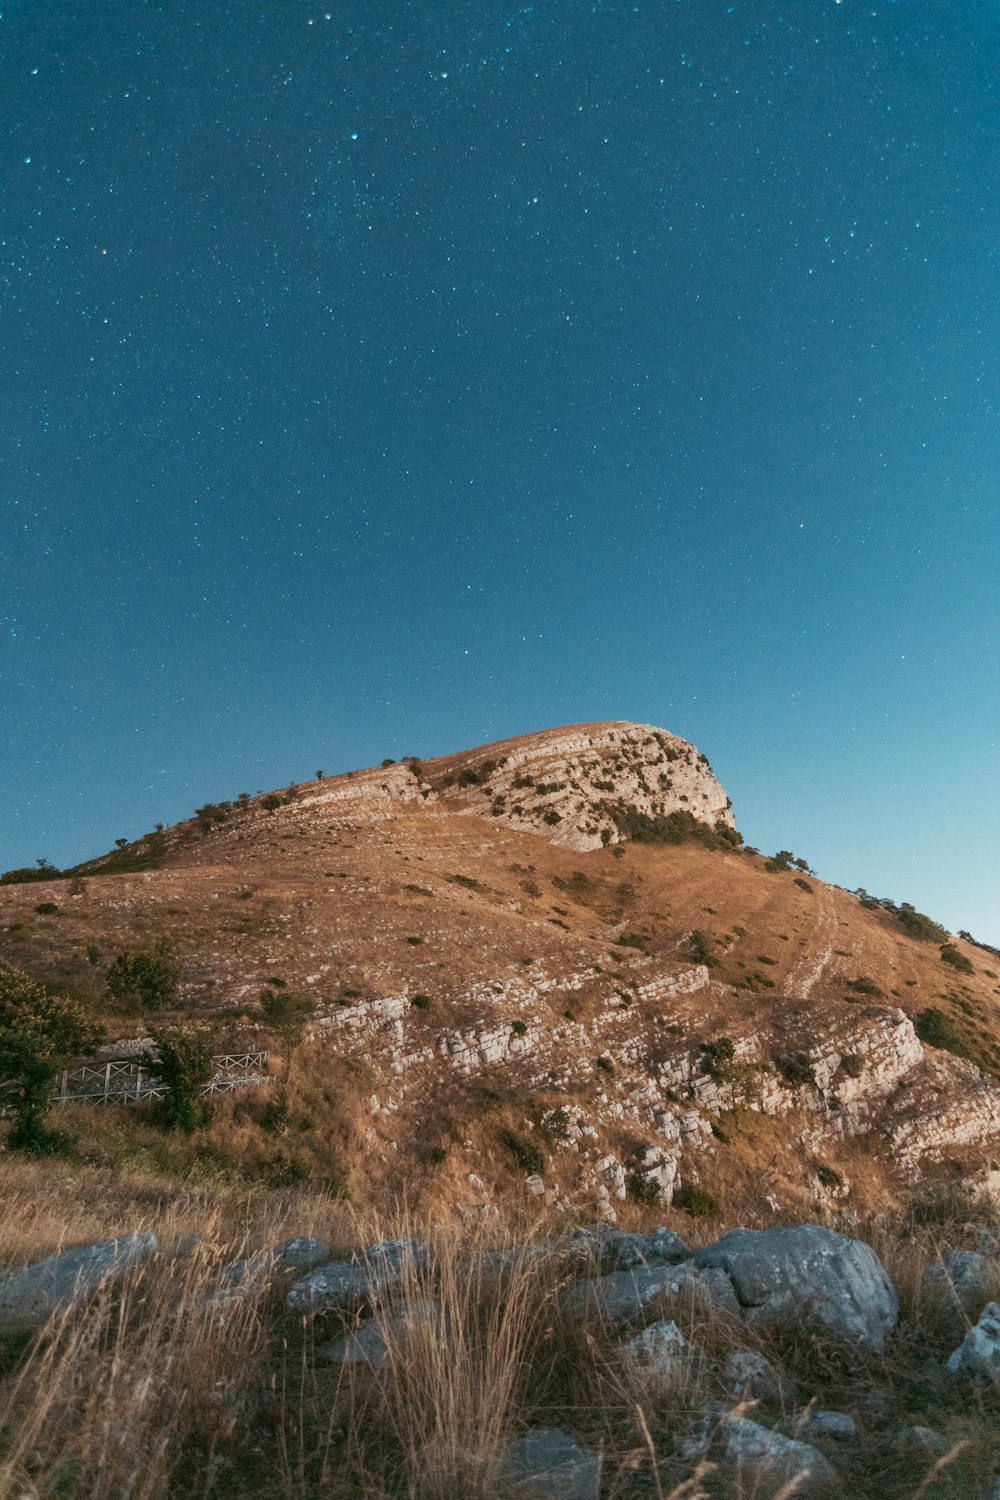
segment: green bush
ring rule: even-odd
[[[595,1066],[602,1071],[610,1075],[614,1073],[614,1064],[611,1058],[606,1055],[601,1055],[596,1060]]]
[[[532,1142],[512,1130],[505,1129],[500,1132],[501,1142],[511,1154],[519,1168],[529,1175],[543,1175],[545,1168],[545,1154]]]
[[[949,965],[961,973],[974,974],[974,967],[971,961],[954,944],[946,943],[941,946],[940,953],[941,961]],[[35,911],[41,911],[43,907],[39,906]]]
[[[166,1128],[191,1133],[203,1123],[206,1116],[206,1108],[201,1093],[214,1072],[210,1045],[204,1035],[177,1027],[149,1030],[156,1049],[155,1073],[165,1088],[165,1096],[160,1106],[160,1119]]]
[[[909,903],[901,903],[894,913],[909,935],[921,941],[947,942],[948,935],[944,928],[927,916],[919,912]]]
[[[734,1043],[727,1037],[723,1037],[701,1045],[701,1060],[704,1071],[717,1080],[723,1077],[728,1067],[733,1063],[735,1055]]]
[[[659,1202],[661,1195],[661,1184],[655,1179],[648,1179],[636,1174],[629,1178],[626,1185],[626,1190],[629,1197],[642,1206],[653,1207]]]
[[[50,901],[37,904],[33,910],[40,915],[54,915],[58,913],[59,907],[57,903]]]
[[[854,993],[874,997],[882,997],[884,992],[874,981],[867,976],[862,976],[846,982],[846,988]]]
[[[793,883],[806,893],[811,894],[813,893],[813,886],[807,881],[800,877],[796,877]]]
[[[841,1066],[845,1074],[852,1079],[857,1079],[862,1075],[865,1069],[865,1060],[857,1054],[847,1054],[841,1058]]]
[[[102,1028],[87,1019],[77,1004],[49,994],[46,988],[18,970],[0,964],[0,1082],[12,1084],[13,1090],[4,1090],[3,1097],[13,1104],[14,1122],[6,1140],[9,1147],[40,1154],[57,1154],[66,1145],[63,1133],[48,1130],[44,1124],[56,1076],[62,1068],[97,1045],[103,1034]]]
[[[431,1004],[431,998],[425,994],[416,994],[411,997],[411,1005],[420,1010],[425,1011],[429,1009]]]
[[[694,1218],[709,1217],[718,1213],[718,1202],[711,1193],[696,1187],[678,1189],[674,1192],[672,1201],[674,1206]]]
[[[712,951],[709,938],[702,930],[694,929],[690,935],[688,945],[691,957],[695,963],[711,968],[716,968],[720,966],[720,962],[718,958]]]
[[[124,1010],[142,1012],[167,1008],[176,1003],[181,973],[180,966],[162,944],[155,949],[132,953],[127,951],[117,956],[108,970],[107,983],[109,995],[116,1005]]]
[[[800,1052],[789,1052],[773,1058],[775,1065],[784,1082],[790,1087],[815,1086],[816,1082],[814,1071],[807,1054]]]
[[[816,1164],[816,1175],[821,1185],[828,1188],[836,1188],[842,1186],[843,1181],[842,1177],[835,1169],[823,1164]]]
[[[519,1036],[523,1036],[528,1030],[526,1023],[523,1020],[517,1019],[512,1022],[512,1034]]]

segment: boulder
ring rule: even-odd
[[[946,1367],[950,1372],[976,1379],[988,1379],[1000,1385],[1000,1304],[990,1301],[982,1311],[976,1325],[968,1331],[962,1343],[947,1360]]]
[[[378,1369],[388,1362],[391,1347],[403,1337],[421,1327],[441,1327],[441,1306],[430,1299],[416,1299],[388,1309],[384,1316],[364,1323],[358,1328],[334,1340],[317,1350],[317,1358],[330,1363],[362,1363]]]
[[[688,1263],[675,1266],[659,1262],[569,1284],[560,1295],[560,1306],[567,1315],[588,1320],[602,1320],[619,1326],[645,1320],[646,1310],[658,1299],[670,1300],[683,1295],[692,1296],[728,1315],[739,1316],[740,1308],[731,1284],[725,1274],[711,1269],[701,1270]]]
[[[942,1457],[949,1449],[949,1444],[946,1438],[935,1430],[926,1426],[912,1425],[903,1428],[896,1435],[893,1445],[898,1453],[928,1461]]]
[[[690,1258],[691,1250],[679,1235],[665,1227],[660,1227],[649,1234],[620,1230],[604,1224],[577,1228],[570,1237],[570,1244],[585,1249],[590,1248],[600,1256],[601,1271],[605,1273],[646,1265],[667,1262],[675,1263]]]
[[[374,1297],[384,1296],[399,1289],[407,1272],[425,1270],[428,1261],[427,1248],[422,1242],[408,1239],[374,1242],[361,1256],[349,1261],[334,1262],[316,1267],[292,1285],[287,1296],[287,1305],[293,1312],[315,1313],[333,1310],[355,1310],[371,1302]]]
[[[517,1500],[597,1500],[601,1471],[596,1457],[570,1434],[559,1428],[540,1428],[527,1433],[508,1444],[501,1462],[501,1477],[511,1485]]]
[[[928,1299],[940,1304],[952,1314],[956,1324],[962,1324],[965,1315],[976,1316],[986,1302],[991,1279],[989,1265],[984,1255],[974,1251],[951,1251],[943,1257],[942,1262],[929,1266],[923,1273],[920,1284],[921,1293]]]
[[[788,1438],[746,1418],[733,1418],[724,1424],[725,1443],[724,1463],[739,1470],[742,1477],[752,1476],[753,1480],[781,1485],[782,1496],[800,1495],[828,1491],[836,1486],[838,1479],[836,1472],[821,1452],[813,1446]]]
[[[764,1400],[779,1400],[782,1392],[782,1379],[780,1373],[771,1361],[759,1351],[745,1350],[729,1353],[724,1364],[724,1377],[728,1387],[736,1398]]]
[[[148,1231],[134,1234],[58,1254],[0,1278],[0,1320],[36,1322],[45,1320],[52,1312],[88,1295],[109,1279],[115,1278],[149,1260],[157,1248],[156,1236]]]
[[[858,1436],[858,1426],[849,1413],[834,1409],[813,1410],[804,1415],[798,1427],[799,1435],[812,1439],[819,1438],[833,1439],[842,1442],[854,1441]]]
[[[892,1283],[871,1246],[816,1224],[759,1231],[735,1229],[693,1255],[694,1265],[705,1270],[722,1270],[729,1278],[740,1305],[751,1317],[773,1319],[796,1316],[807,1310],[831,1332],[878,1351],[898,1320],[899,1300]]]
[[[658,1390],[680,1389],[698,1382],[703,1364],[703,1356],[689,1344],[675,1322],[663,1320],[651,1324],[627,1343],[625,1349],[638,1368],[645,1384]]]
[[[206,1306],[217,1309],[236,1302],[264,1293],[274,1270],[308,1270],[326,1260],[329,1255],[329,1247],[323,1241],[298,1237],[282,1243],[275,1247],[232,1262],[221,1269],[205,1299]]]

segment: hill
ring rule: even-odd
[[[148,1017],[109,1013],[105,976],[116,954],[167,944],[182,968],[180,1015],[211,1028],[223,1047],[261,1044],[260,994],[266,987],[307,995],[313,1013],[286,1086],[220,1106],[210,1126],[168,1158],[173,1165],[201,1160],[280,1182],[314,1178],[369,1204],[395,1199],[487,1212],[519,1186],[552,1209],[629,1216],[671,1206],[761,1224],[789,1214],[863,1208],[928,1173],[985,1180],[1000,1149],[997,959],[907,909],[892,909],[824,883],[786,851],[770,859],[742,848],[726,793],[694,746],[651,726],[611,722],[549,730],[427,761],[412,759],[200,808],[196,816],[62,874],[0,884],[0,954],[105,1016],[113,1037],[141,1032]],[[101,1118],[75,1111],[84,1149],[98,1163],[163,1152],[140,1110]]]

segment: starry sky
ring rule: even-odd
[[[408,754],[427,756],[555,724],[614,717],[655,723],[698,743],[726,787],[747,842],[803,854],[825,878],[913,903],[953,928],[1000,943],[998,392],[1000,388],[1000,7],[995,0],[158,0],[0,0],[0,781],[0,869],[47,859],[65,866],[212,801]]]

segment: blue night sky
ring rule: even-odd
[[[2,869],[44,858],[66,865],[221,798],[412,753],[427,756],[555,724],[611,717],[653,722],[698,743],[726,787],[747,842],[803,854],[825,878],[911,902],[952,927],[1000,942],[998,595],[1000,6],[976,0],[306,0],[0,0],[0,381]]]

